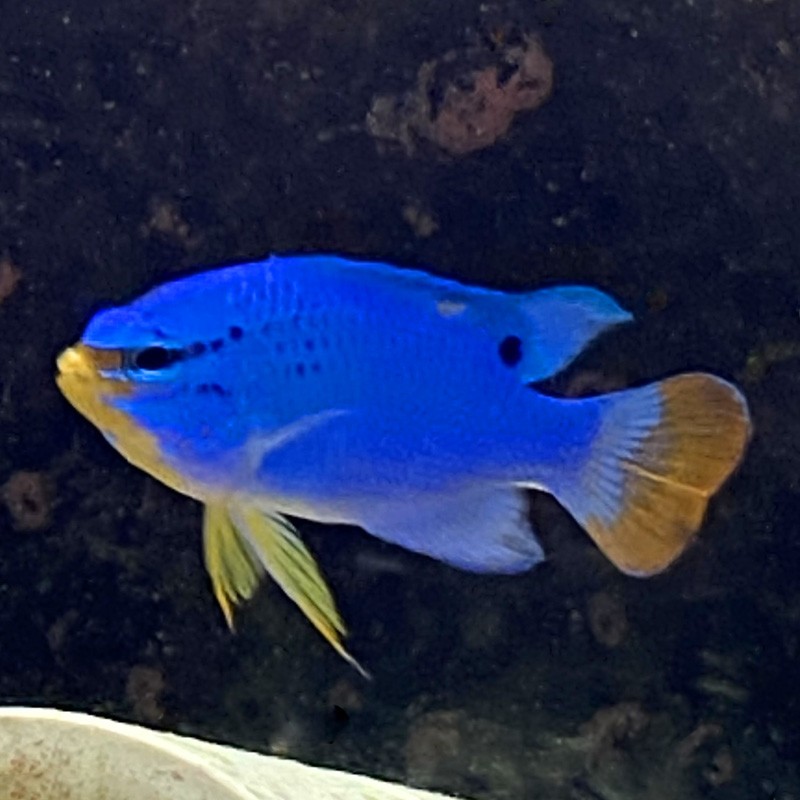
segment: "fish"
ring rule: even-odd
[[[264,576],[271,576],[340,655],[366,675],[344,644],[346,629],[332,593],[314,557],[302,541],[292,519],[358,526],[380,539],[461,569],[479,573],[512,574],[528,571],[546,557],[528,514],[528,489],[550,492],[621,572],[644,578],[664,571],[686,549],[702,525],[710,499],[739,465],[752,432],[747,402],[736,386],[710,373],[686,372],[646,385],[586,398],[564,398],[540,391],[540,383],[562,372],[599,336],[633,319],[611,296],[592,286],[564,285],[514,293],[468,285],[421,270],[327,254],[286,255],[198,272],[157,286],[126,305],[101,310],[91,318],[80,340],[57,356],[57,384],[68,401],[96,427],[124,458],[165,485],[204,504],[203,555],[214,594],[231,628],[235,608],[252,597]]]

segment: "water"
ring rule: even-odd
[[[211,0],[43,3],[6,5],[0,37],[0,480],[6,486],[0,529],[0,693],[4,701],[77,708],[480,798],[748,800],[800,798],[798,712],[800,433],[797,422],[800,165],[800,8],[787,2],[591,3],[352,2]],[[320,250],[370,256],[506,289],[582,280],[606,288],[637,315],[637,324],[602,341],[559,381],[562,390],[591,391],[635,383],[689,368],[705,368],[739,382],[751,402],[757,434],[742,469],[718,497],[696,546],[666,575],[645,582],[619,576],[552,500],[535,496],[532,511],[551,559],[532,573],[510,579],[467,575],[378,542],[358,531],[300,525],[306,542],[317,553],[351,628],[350,648],[376,677],[368,684],[336,657],[274,586],[266,585],[228,634],[201,565],[199,508],[128,467],[60,397],[52,380],[54,355],[77,336],[92,312],[190,268],[277,252]],[[506,135],[483,149],[448,155],[431,132],[452,84],[468,98],[477,72],[514,83],[509,54],[537,34],[555,72],[552,96],[539,109],[518,114]],[[395,96],[386,129],[367,122],[378,98]]]

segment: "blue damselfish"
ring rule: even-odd
[[[63,393],[129,461],[181,492],[205,503],[204,552],[214,591],[230,623],[233,606],[252,595],[263,573],[270,573],[339,652],[352,662],[342,643],[344,628],[324,579],[287,517],[358,525],[379,538],[470,571],[513,574],[530,568],[544,557],[528,518],[525,490],[532,487],[552,493],[620,570],[641,577],[663,571],[683,550],[702,523],[708,500],[739,463],[751,430],[746,403],[736,388],[719,378],[701,373],[682,374],[651,385],[589,399],[563,399],[541,394],[528,385],[560,372],[600,333],[631,318],[613,299],[592,287],[568,286],[515,294],[470,287],[423,272],[329,256],[275,256],[267,260],[205,272],[157,287],[128,305],[97,313],[79,343],[59,356],[57,381]]]

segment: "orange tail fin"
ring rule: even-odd
[[[597,399],[608,405],[588,463],[582,470],[580,480],[558,496],[609,559],[623,572],[645,577],[662,571],[683,552],[701,525],[710,498],[736,468],[743,455],[751,430],[746,402],[737,388],[711,375],[697,373],[677,376],[656,384]]]

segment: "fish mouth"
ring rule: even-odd
[[[85,354],[81,345],[77,345],[67,348],[61,352],[56,361],[57,379],[71,375],[85,374],[90,371],[90,364]]]
[[[79,342],[60,353],[56,360],[56,384],[67,400],[79,411],[101,429],[105,429],[109,412],[109,403],[114,396],[125,395],[131,393],[131,386],[126,382],[115,379],[106,374],[106,370],[118,370],[122,362],[121,351],[101,350]]]
[[[66,398],[75,405],[75,396],[95,392],[99,387],[100,375],[84,345],[77,344],[67,348],[58,355],[56,362],[56,382],[59,388]]]
[[[105,380],[101,371],[117,370],[121,367],[122,359],[120,351],[116,350],[103,350],[79,343],[67,348],[57,357],[56,364],[58,377],[67,376],[81,377],[88,379]]]

